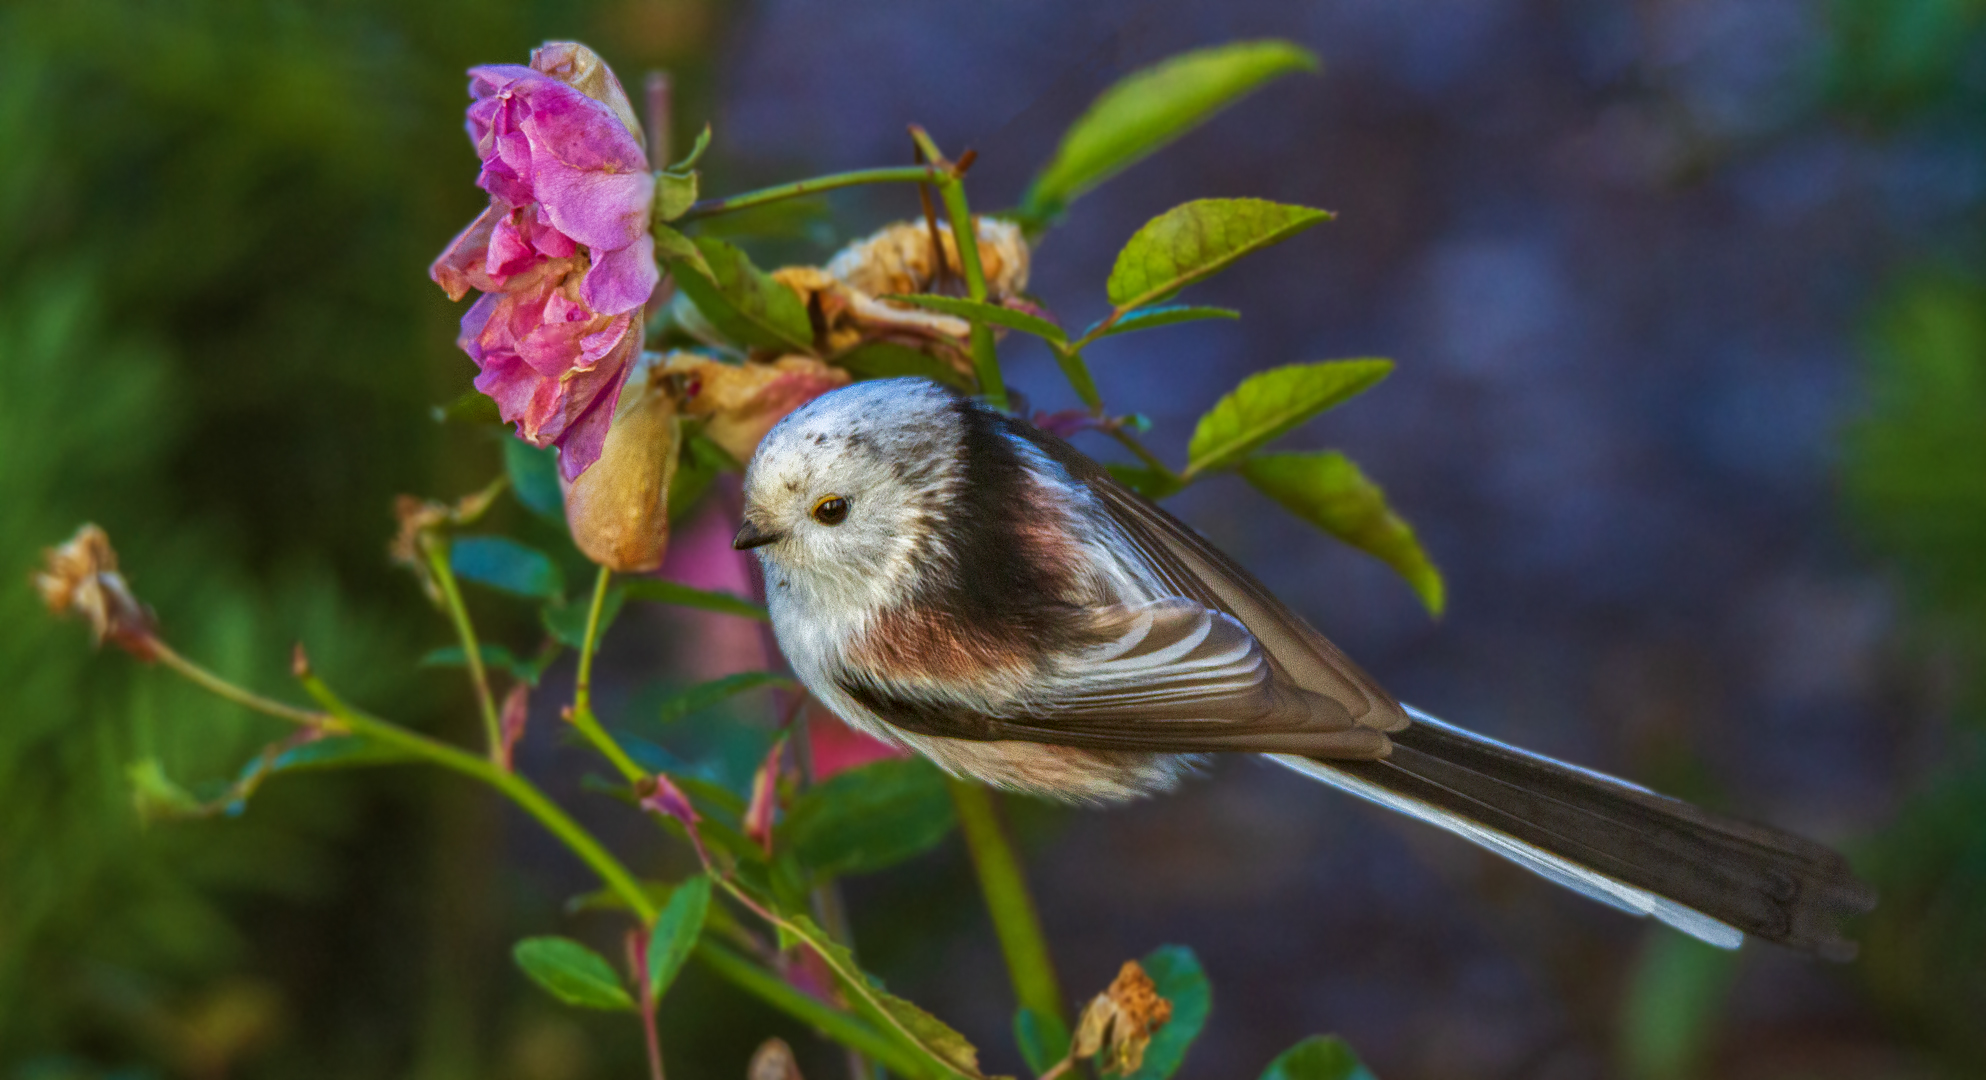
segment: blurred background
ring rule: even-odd
[[[385,553],[395,493],[459,495],[501,467],[493,439],[431,419],[472,375],[426,264],[483,202],[460,119],[469,64],[518,61],[547,37],[587,40],[633,85],[652,66],[674,73],[679,131],[713,123],[706,192],[908,159],[907,121],[977,151],[975,206],[1008,206],[1089,98],[1119,75],[1175,51],[1242,37],[1285,36],[1322,54],[1325,74],[1281,81],[1086,199],[1038,250],[1033,290],[1068,324],[1096,317],[1114,250],[1145,219],[1189,197],[1256,195],[1331,208],[1341,217],[1199,288],[1193,300],[1242,308],[1245,317],[1106,342],[1090,358],[1112,406],[1151,415],[1154,445],[1176,457],[1198,414],[1247,371],[1298,360],[1384,354],[1401,366],[1379,389],[1293,438],[1352,453],[1419,529],[1452,590],[1439,623],[1379,564],[1327,541],[1236,481],[1200,485],[1174,505],[1412,703],[1485,732],[1842,845],[1884,894],[1857,963],[1831,967],[1764,946],[1724,955],[1557,891],[1465,846],[1265,767],[1232,761],[1173,798],[1101,813],[1010,803],[1067,991],[1080,997],[1158,943],[1193,945],[1214,984],[1214,1013],[1182,1076],[1249,1076],[1304,1034],[1344,1034],[1382,1077],[1944,1077],[1986,1072],[1986,233],[1986,6],[1975,0],[1553,0],[936,4],[864,2],[75,0],[0,10],[0,1075],[4,1077],[477,1077],[558,1080],[639,1074],[635,1025],[557,1007],[509,965],[508,944],[525,933],[596,933],[560,911],[586,875],[484,793],[425,770],[307,776],[273,783],[240,818],[142,825],[125,774],[145,760],[188,782],[226,780],[275,730],[49,621],[25,581],[40,549],[97,520],[182,651],[276,694],[295,639],[350,697],[429,731],[461,735],[474,725],[456,673],[407,667],[449,634]],[[981,1044],[991,1071],[1015,1071],[1009,987],[956,837],[933,854],[848,890],[866,964]],[[738,1076],[758,1039],[785,1034],[813,1077],[840,1076],[838,1057],[789,1023],[693,968],[663,1014],[677,1076]],[[906,192],[866,189],[744,239],[762,265],[823,258],[844,240],[916,210]],[[634,703],[683,651],[679,625],[628,616],[606,651],[604,701]],[[576,802],[585,759],[556,744],[557,671],[524,760]],[[1045,355],[1013,341],[1010,378],[1042,409],[1074,404]],[[587,816],[629,846],[648,832],[595,797]]]

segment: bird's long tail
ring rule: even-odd
[[[1553,760],[1454,727],[1409,707],[1414,723],[1391,736],[1395,745],[1389,757],[1373,761],[1316,760],[1292,755],[1272,755],[1281,763],[1327,783],[1449,830],[1555,882],[1632,914],[1651,916],[1711,944],[1734,949],[1747,934],[1838,960],[1853,958],[1856,946],[1840,934],[1839,919],[1874,907],[1875,893],[1853,875],[1843,857],[1825,846],[1776,830],[1715,815],[1616,778]]]

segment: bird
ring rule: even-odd
[[[1837,852],[1812,840],[1703,810],[1636,784],[1478,735],[1402,703],[1226,554],[1061,438],[932,381],[911,377],[862,381],[824,394],[788,414],[764,436],[744,471],[742,523],[732,545],[759,558],[773,632],[794,673],[814,697],[853,728],[928,758],[948,773],[1012,791],[1079,803],[1110,803],[1164,792],[1215,755],[1258,754],[1323,783],[1442,828],[1582,895],[1729,949],[1751,936],[1840,961],[1856,954],[1840,923],[1875,906],[1875,895]]]

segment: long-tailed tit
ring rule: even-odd
[[[1079,801],[1118,800],[1163,790],[1208,752],[1254,752],[1326,783],[1442,827],[1584,895],[1728,948],[1748,934],[1836,959],[1854,955],[1836,920],[1871,908],[1875,897],[1832,849],[1773,829],[1725,818],[1621,780],[1472,734],[1400,703],[1260,583],[1177,519],[1126,488],[1066,442],[920,379],[869,381],[826,394],[788,416],[764,438],[746,472],[744,523],[733,545],[760,553],[774,630],[796,673],[817,698],[854,727],[926,755],[946,770],[1004,788]]]

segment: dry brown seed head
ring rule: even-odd
[[[133,595],[118,569],[116,553],[103,529],[93,524],[84,524],[65,544],[44,550],[44,566],[31,580],[44,603],[53,615],[81,617],[90,627],[93,640],[99,647],[106,639],[147,662],[157,657],[156,622],[150,610]]]

